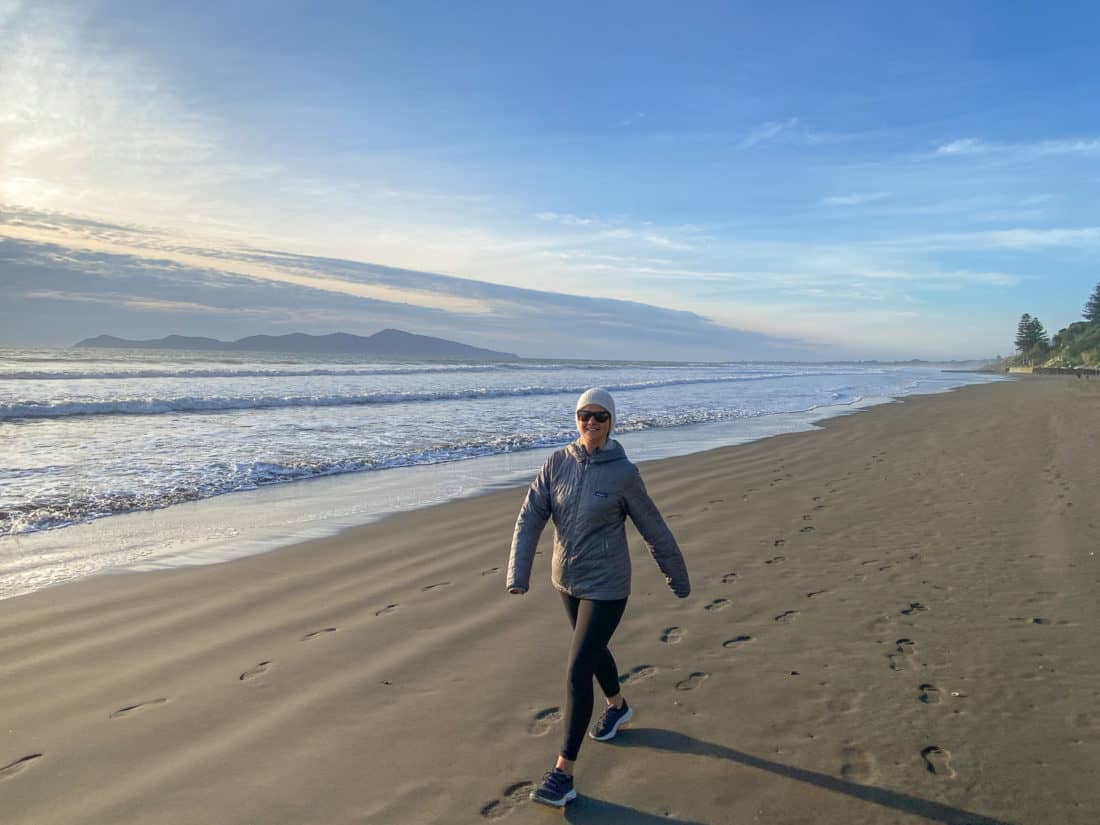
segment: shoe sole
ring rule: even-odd
[[[563,808],[570,802],[576,799],[577,793],[575,789],[569,791],[561,798],[557,800],[553,800],[539,796],[536,791],[530,794],[530,799],[535,802],[552,807]]]
[[[628,707],[627,711],[614,725],[608,733],[602,736],[597,736],[594,732],[590,731],[589,736],[597,741],[607,741],[615,737],[620,727],[631,720],[633,717],[633,707]]]

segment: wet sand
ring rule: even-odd
[[[563,815],[570,822],[837,825],[841,823],[1067,824],[1100,822],[1100,668],[1096,640],[1100,551],[1100,382],[1051,375],[921,397],[824,422],[823,429],[642,465],[643,477],[685,550],[695,590],[687,601],[672,596],[633,530],[634,592],[613,647],[636,718],[612,743],[585,742],[577,768],[578,799]],[[525,489],[517,488],[397,516],[326,539],[220,565],[151,573],[110,575],[0,602],[0,821],[7,823],[303,823],[548,822],[563,816],[525,800],[559,746],[568,622],[548,579],[549,528],[528,596],[507,596],[503,579],[512,527]]]

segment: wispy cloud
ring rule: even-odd
[[[799,120],[796,116],[785,120],[777,120],[764,123],[751,130],[742,140],[740,144],[743,148],[750,148],[773,140],[784,133],[789,132],[798,126]]]
[[[176,301],[106,292],[100,293],[81,293],[56,290],[34,290],[23,293],[26,298],[46,300],[108,305],[114,307],[124,307],[129,309],[173,313],[197,313],[217,315],[263,315],[267,313],[245,308],[229,308],[187,301]]]
[[[0,54],[0,100],[4,100],[3,128],[0,132],[0,198],[40,207],[72,208],[79,203],[107,212],[120,191],[144,195],[148,204],[165,192],[152,185],[174,179],[186,180],[188,192],[194,188],[187,176],[213,174],[214,142],[207,122],[177,104],[144,67],[128,56],[83,48],[78,39],[79,17],[73,12],[44,7],[20,12],[20,36],[6,39]]]
[[[1054,227],[1041,229],[1021,228],[960,233],[945,233],[912,237],[888,243],[898,248],[907,247],[931,251],[944,250],[978,251],[983,250],[1006,250],[1033,251],[1056,248],[1077,249],[1089,249],[1100,247],[1100,227]]]
[[[695,246],[665,235],[653,233],[647,233],[642,236],[645,241],[655,246],[671,250],[684,251],[691,251]]]
[[[937,155],[954,155],[981,154],[989,151],[991,145],[974,138],[969,138],[965,139],[960,139],[938,146],[934,153]]]
[[[1022,280],[1018,275],[993,271],[974,271],[966,269],[957,269],[947,271],[929,268],[907,269],[894,269],[883,267],[859,269],[853,272],[853,276],[874,280],[900,281],[927,287],[959,289],[968,284],[988,286],[1010,287],[1017,286]]]
[[[973,233],[967,238],[979,245],[983,245],[993,248],[1029,250],[1057,247],[1095,247],[1100,245],[1100,227],[1075,228],[1017,229],[991,231],[983,233]]]
[[[405,190],[388,187],[383,187],[376,190],[374,194],[378,198],[384,200],[394,200],[440,202],[451,202],[461,204],[477,204],[485,202],[489,199],[485,195],[440,192]]]
[[[1020,143],[994,142],[976,138],[964,138],[942,144],[933,152],[937,156],[1016,156],[1026,158],[1037,158],[1046,156],[1075,155],[1095,156],[1100,154],[1100,139],[1093,138],[1079,139],[1053,139]]]
[[[55,228],[47,231],[0,224],[0,236],[41,243],[59,244],[66,248],[119,256],[137,261],[145,272],[186,270],[240,276],[274,284],[293,285],[326,292],[398,304],[406,304],[480,316],[492,310],[485,301],[425,288],[417,288],[406,279],[404,285],[399,278],[390,283],[366,270],[338,274],[309,264],[297,256],[269,256],[258,253],[246,254],[215,247],[186,246],[168,240],[161,242],[148,234],[128,241],[116,236],[108,239],[96,238]]]
[[[535,217],[541,221],[561,224],[569,226],[588,226],[597,223],[597,219],[582,217],[576,215],[565,213],[559,213],[551,211],[545,211],[536,213]]]
[[[640,241],[653,246],[676,251],[689,251],[694,248],[695,244],[684,239],[679,235],[698,236],[701,228],[689,225],[658,231],[654,229],[651,222],[642,221],[623,226],[621,222],[550,211],[544,211],[534,214],[537,220],[583,230],[589,230],[589,234],[573,239],[578,243],[584,243],[586,238],[590,240],[619,241]]]
[[[840,206],[855,206],[882,200],[891,197],[891,192],[871,192],[869,193],[853,193],[844,195],[825,197],[822,202],[827,205]]]

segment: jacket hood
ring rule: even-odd
[[[596,450],[595,454],[589,455],[579,438],[569,445],[569,453],[580,463],[590,462],[598,464],[626,459],[626,453],[617,440],[609,438],[603,447]]]

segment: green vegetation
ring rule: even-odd
[[[1055,335],[1052,342],[1052,350],[1044,366],[1100,366],[1100,321],[1083,321],[1073,323]]]
[[[1015,343],[1018,356],[1000,362],[1005,366],[1036,366],[1051,367],[1100,366],[1100,283],[1098,283],[1084,307],[1083,314],[1086,320],[1072,323],[1049,339],[1039,319],[1025,313],[1018,322]]]

